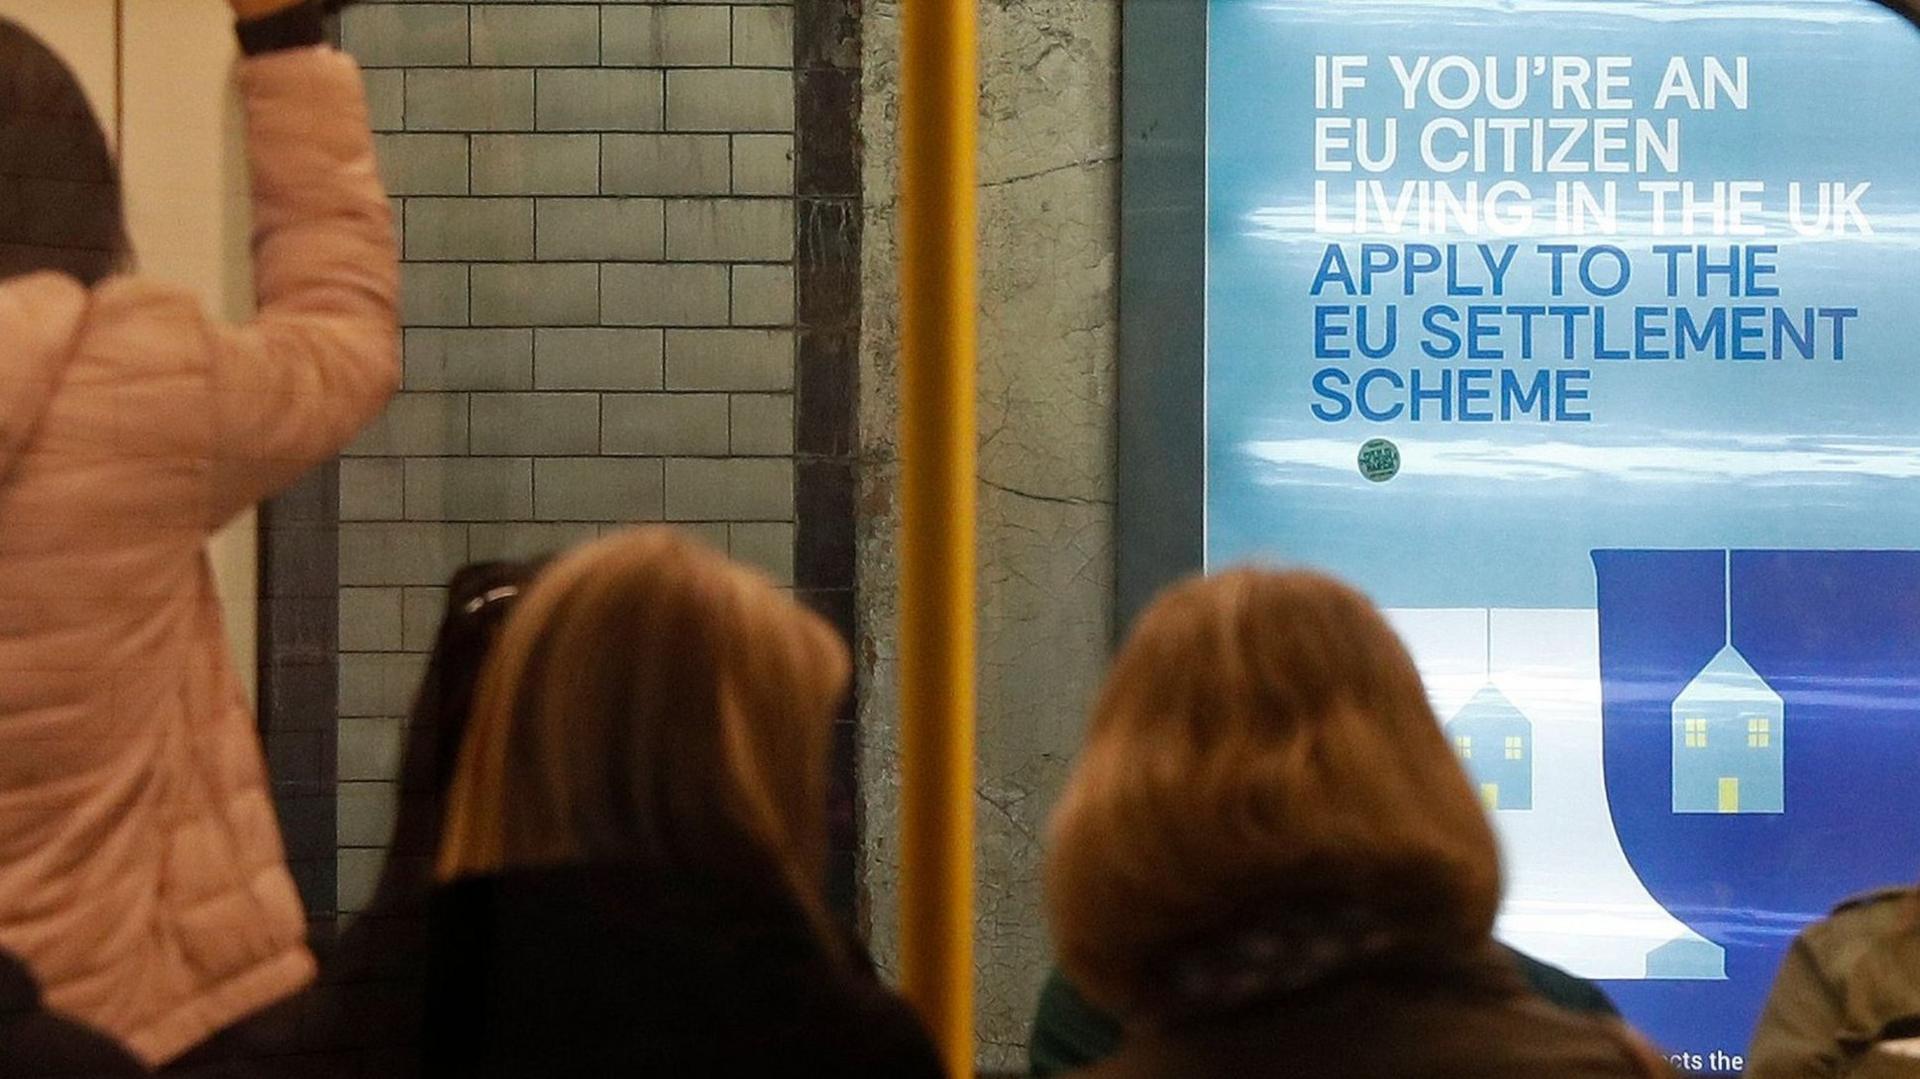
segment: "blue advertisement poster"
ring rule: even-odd
[[[1209,0],[1206,555],[1210,567],[1270,560],[1319,567],[1357,582],[1388,610],[1425,674],[1436,710],[1498,824],[1509,880],[1499,935],[1523,950],[1597,980],[1684,1071],[1736,1072],[1775,971],[1797,931],[1855,892],[1920,879],[1912,774],[1920,757],[1920,365],[1920,33],[1864,0]]]

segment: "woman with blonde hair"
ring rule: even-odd
[[[849,654],[829,625],[757,575],[668,530],[653,527],[606,538],[556,562],[517,603],[487,660],[453,783],[438,869],[447,884],[433,902],[426,1074],[479,1076],[756,1074],[938,1076],[941,1066],[917,1020],[875,980],[856,943],[835,928],[823,902],[831,725],[850,678]]]
[[[1083,752],[1053,819],[1047,874],[1048,907],[1063,969],[1093,1002],[1123,1017],[1126,1032],[1119,1054],[1083,1074],[1104,1077],[1311,1075],[1319,1079],[1435,1079],[1439,1077],[1591,1079],[1666,1075],[1665,1065],[1619,1024],[1560,1011],[1533,996],[1491,937],[1501,886],[1496,839],[1444,736],[1409,655],[1370,601],[1337,581],[1309,573],[1244,570],[1175,587],[1146,612],[1108,677]]]

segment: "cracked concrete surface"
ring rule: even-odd
[[[1028,1023],[1050,956],[1040,901],[1046,817],[1078,743],[1086,709],[1105,665],[1112,596],[1113,400],[1116,346],[1119,0],[982,0],[980,144],[980,724],[977,798],[977,1025],[983,1070],[1024,1070]],[[861,415],[860,563],[864,876],[876,956],[889,967],[896,952],[897,811],[896,561],[897,281],[895,231],[899,0],[867,0],[864,33],[866,179]]]

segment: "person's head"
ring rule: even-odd
[[[1176,586],[1150,606],[1118,657],[1094,713],[1084,749],[1052,820],[1046,876],[1048,908],[1062,967],[1090,999],[1126,1015],[1170,1007],[1192,956],[1229,946],[1257,931],[1351,926],[1372,945],[1444,949],[1482,945],[1490,934],[1501,889],[1498,856],[1490,826],[1433,714],[1411,656],[1370,601],[1344,584],[1312,573],[1241,570]]]
[[[424,673],[409,713],[401,772],[402,799],[386,866],[373,904],[375,908],[405,907],[424,898],[427,863],[438,849],[446,799],[468,723],[482,666],[505,619],[543,564],[538,560],[526,562],[493,561],[470,564],[459,569],[448,582],[446,602]]]
[[[506,617],[542,567],[542,561],[522,562],[493,561],[465,565],[449,580],[446,606],[408,722],[418,750],[409,761],[408,784],[444,797],[451,784],[461,744],[467,729],[481,671]]]
[[[832,628],[761,577],[669,529],[646,527],[595,542],[552,564],[517,603],[486,664],[456,772],[440,859],[442,878],[565,863],[622,862],[670,872],[776,881],[817,913],[826,853],[825,827],[831,724],[850,678],[850,656]]]
[[[37,38],[12,21],[0,17],[0,281],[40,271],[62,271],[91,286],[121,270],[128,251],[119,175],[106,135],[74,74]]]

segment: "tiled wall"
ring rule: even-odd
[[[359,909],[380,869],[396,809],[402,723],[442,606],[441,583],[463,561],[537,554],[633,521],[672,521],[795,584],[796,254],[794,12],[791,2],[569,4],[553,0],[460,4],[404,1],[349,8],[341,28],[342,45],[362,62],[405,256],[405,388],[383,420],[353,447],[339,468],[338,892],[340,910]]]

